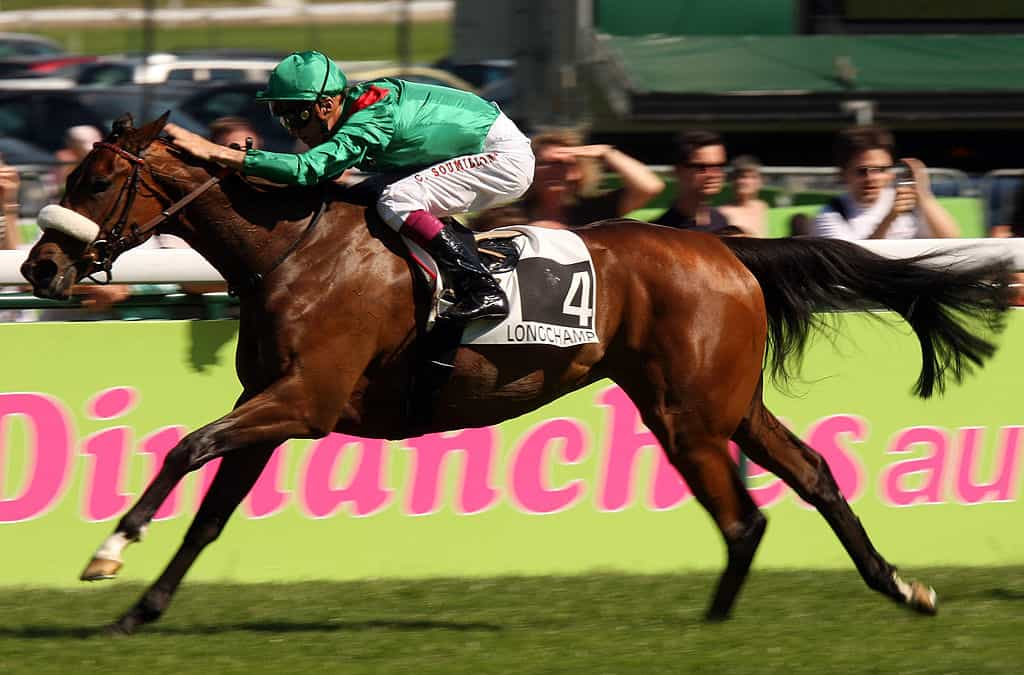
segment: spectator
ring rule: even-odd
[[[806,213],[797,213],[792,215],[789,221],[790,233],[790,237],[803,237],[812,236],[812,225],[811,220]]]
[[[534,180],[520,204],[487,210],[474,221],[474,229],[485,230],[516,222],[561,228],[582,226],[596,221],[623,216],[641,207],[664,189],[664,183],[644,164],[609,145],[583,145],[582,137],[576,131],[565,129],[538,134],[531,139],[536,161]],[[622,188],[602,193],[597,192],[602,167],[619,175],[623,183]]]
[[[876,126],[859,126],[842,130],[836,141],[835,158],[847,191],[833,199],[814,219],[814,235],[851,240],[870,239],[901,239],[958,236],[958,228],[954,220],[933,195],[925,165],[915,158],[904,158],[900,160],[909,170],[912,181],[892,187],[894,139],[889,131]]]
[[[208,125],[210,140],[221,145],[243,149],[247,148],[247,140],[251,139],[253,148],[258,150],[261,146],[261,138],[251,123],[246,118],[235,116],[224,116],[214,120]],[[223,282],[211,282],[209,283],[186,283],[180,284],[180,290],[185,293],[198,295],[206,293],[227,292],[227,285]],[[156,236],[158,248],[189,248],[188,244],[183,240],[172,235]]]
[[[726,161],[726,149],[720,136],[715,132],[700,130],[682,132],[677,141],[675,167],[677,182],[676,200],[670,208],[653,222],[680,229],[696,230],[719,234],[736,234],[736,230],[719,210],[710,206],[710,200],[722,191]]]
[[[15,168],[4,163],[0,156],[0,202],[3,206],[0,212],[0,250],[12,250],[21,248],[21,240],[18,229],[20,176]],[[0,322],[23,321],[31,319],[30,314],[22,310],[0,310]],[[11,293],[20,291],[17,287],[2,287],[0,292]]]
[[[144,306],[123,304],[132,297],[147,296],[157,297],[180,291],[177,284],[100,284],[88,283],[73,286],[72,295],[80,300],[81,307],[57,308],[40,310],[38,319],[46,321],[138,320],[142,319],[167,318],[174,310],[157,306]],[[143,249],[164,248],[188,245],[172,235],[155,235],[137,248]],[[181,244],[168,243],[168,239],[175,240]]]
[[[991,226],[990,235],[997,238],[1019,237],[1024,236],[1024,180],[1021,180],[1015,190],[1011,200],[1001,207],[999,217],[999,224]]]
[[[21,243],[18,228],[20,176],[15,168],[4,163],[0,156],[0,202],[3,206],[0,215],[0,249],[11,250],[18,248]]]
[[[252,139],[254,149],[259,149],[261,145],[261,139],[250,122],[244,118],[233,116],[226,116],[215,119],[209,124],[210,140],[220,145],[229,146],[235,145],[239,149],[245,149],[248,137]]]
[[[68,128],[65,133],[65,146],[55,152],[55,158],[58,163],[54,176],[59,190],[63,191],[68,176],[71,172],[93,148],[93,144],[102,140],[102,135],[97,128],[89,125],[79,125]]]
[[[763,185],[760,162],[752,155],[741,155],[732,162],[731,180],[733,187],[733,199],[729,204],[721,206],[719,210],[731,224],[747,235],[757,237],[767,237],[768,204],[759,198],[759,193]]]
[[[997,238],[1011,238],[1024,236],[1024,181],[1015,190],[1012,200],[1001,209],[1000,224],[993,226],[990,231],[991,236]],[[1014,304],[1018,306],[1024,306],[1024,272],[1015,272],[1013,284],[1016,290]]]

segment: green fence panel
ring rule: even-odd
[[[786,237],[791,235],[791,223],[793,218],[798,215],[802,215],[813,220],[814,216],[821,210],[821,205],[814,204],[797,206],[781,207],[769,209],[768,214],[768,231],[770,237]]]
[[[983,238],[988,235],[985,223],[983,202],[980,198],[966,197],[937,197],[938,201],[950,214],[959,225],[961,238]]]

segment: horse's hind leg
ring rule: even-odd
[[[174,557],[157,580],[121,618],[109,627],[110,633],[131,634],[139,625],[157,620],[163,613],[183,578],[204,548],[218,537],[230,516],[255,483],[274,451],[274,446],[247,449],[244,453],[230,454],[224,457],[195,517]]]
[[[745,581],[766,526],[766,518],[758,509],[744,486],[734,463],[728,453],[727,439],[703,441],[681,452],[670,453],[670,460],[687,482],[691,490],[715,521],[725,540],[727,548],[727,565],[719,580],[706,616],[708,620],[717,621],[727,619]]]
[[[681,412],[661,413],[665,406],[646,405],[638,395],[634,400],[638,402],[644,421],[658,439],[669,460],[686,481],[694,495],[711,516],[722,533],[727,549],[727,565],[719,580],[705,618],[716,622],[727,618],[741,590],[764,532],[767,522],[745,487],[728,450],[728,438],[724,435],[707,430],[696,414],[687,414],[681,423]]]
[[[763,404],[761,386],[759,386],[752,402],[750,410],[737,429],[733,438],[748,457],[784,480],[804,500],[815,507],[832,528],[869,587],[924,613],[934,613],[936,609],[936,596],[932,589],[917,582],[905,582],[896,574],[896,569],[877,552],[862,525],[841,493],[825,459],[784,426]]]

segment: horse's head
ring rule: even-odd
[[[147,149],[162,131],[168,116],[166,112],[162,117],[138,129],[133,127],[131,116],[126,114],[114,122],[110,134],[91,151],[68,177],[65,194],[59,205],[47,205],[38,214],[38,224],[44,230],[43,237],[33,246],[20,272],[31,284],[35,295],[42,298],[68,299],[72,285],[78,280],[99,273],[106,273],[108,281],[111,264],[121,253],[142,243],[153,234],[153,228],[140,232],[139,225],[160,214],[169,201],[154,184],[146,160]]]

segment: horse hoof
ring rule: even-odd
[[[923,614],[932,615],[937,614],[937,595],[933,588],[914,580],[911,584],[911,594],[906,603],[914,610]]]
[[[704,614],[704,621],[707,623],[721,623],[730,620],[730,612],[727,610],[723,610],[711,608]]]
[[[901,578],[895,571],[892,576],[898,595],[893,596],[893,600],[901,600],[911,608],[920,613],[932,615],[937,614],[937,596],[933,588],[915,580],[908,583]]]
[[[107,625],[102,629],[101,636],[109,638],[117,638],[130,636],[133,632],[132,628],[126,625],[125,626],[121,620]]]
[[[123,563],[121,561],[99,558],[93,558],[79,577],[81,581],[97,581],[115,578]]]

